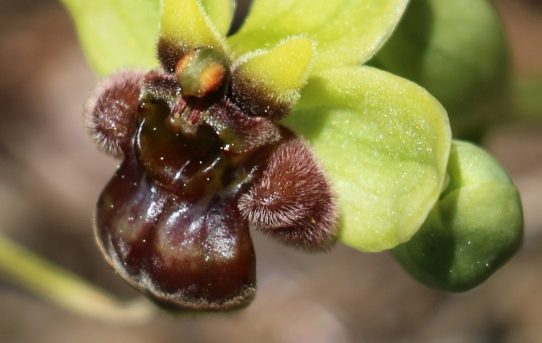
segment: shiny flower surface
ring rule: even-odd
[[[90,131],[102,149],[123,161],[98,200],[96,215],[96,238],[108,262],[126,281],[164,306],[190,310],[228,310],[248,305],[255,292],[255,255],[249,231],[254,228],[288,245],[310,251],[327,251],[337,239],[363,251],[382,251],[406,241],[419,229],[438,197],[444,183],[451,138],[446,114],[438,102],[420,87],[385,72],[360,65],[374,54],[394,29],[408,1],[255,1],[241,30],[226,38],[233,12],[232,1],[163,0],[156,53],[161,66],[146,72],[131,71],[117,72],[101,83],[86,109]],[[147,56],[137,66],[148,67]]]

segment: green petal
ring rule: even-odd
[[[121,68],[142,68],[147,69],[155,67],[158,63],[156,58],[155,47],[158,32],[159,12],[159,0],[62,0],[74,19],[83,49],[90,63],[98,74],[103,75],[111,73]]]
[[[174,45],[184,53],[188,52],[190,49],[203,46],[214,48],[221,51],[225,51],[224,43],[222,37],[206,13],[201,1],[197,0],[163,0],[162,5],[160,27],[160,39],[168,43]]]
[[[307,86],[303,89],[300,102],[285,122],[289,127],[309,140],[328,174],[338,198],[338,206],[341,211],[342,226],[340,239],[346,244],[364,251],[381,251],[406,241],[416,232],[437,200],[444,183],[446,166],[451,142],[451,135],[446,113],[439,103],[422,88],[406,80],[370,67],[342,67],[332,69],[310,78]]]
[[[521,204],[518,192],[505,172],[491,156],[481,149],[469,143],[454,141],[448,169],[450,181],[441,198],[418,233],[408,242],[394,249],[394,255],[407,271],[420,281],[430,287],[450,291],[464,291],[472,288],[484,281],[513,255],[521,245],[523,221]]]
[[[376,64],[388,71],[412,80],[425,88],[441,102],[449,113],[454,135],[465,136],[494,121],[496,116],[503,107],[501,100],[506,97],[495,95],[506,90],[507,64],[506,47],[502,25],[490,0],[455,0],[451,1],[433,0],[412,0],[404,16],[395,33],[377,55]]]
[[[229,39],[233,52],[238,56],[250,51],[276,45],[281,40],[293,35],[307,34],[312,39],[318,43],[318,55],[315,61],[315,71],[321,70],[331,66],[359,64],[363,62],[372,56],[389,36],[395,27],[404,11],[408,0],[340,0],[336,1],[322,0],[303,1],[295,0],[254,0],[249,15],[240,31]]]
[[[302,37],[295,37],[281,42],[270,50],[261,50],[242,56],[234,65],[232,88],[233,94],[239,104],[252,114],[276,118],[287,114],[299,98],[299,90],[305,85],[308,75],[309,68],[314,52],[314,44],[310,39]]]
[[[226,36],[231,26],[235,10],[236,4],[236,0],[200,0],[207,14],[215,26],[218,31],[222,36]]]

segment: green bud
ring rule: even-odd
[[[454,292],[466,291],[482,283],[509,259],[519,249],[522,239],[523,220],[521,203],[518,192],[508,176],[493,158],[483,150],[469,143],[454,141],[448,166],[449,182],[439,200],[418,232],[407,242],[395,248],[393,254],[403,267],[414,277],[429,287]]]

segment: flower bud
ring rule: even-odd
[[[404,268],[414,277],[429,287],[455,292],[468,290],[483,282],[518,251],[521,242],[523,222],[521,204],[517,190],[501,167],[483,150],[469,143],[455,142],[452,149],[448,168],[449,182],[440,199],[419,231],[407,242],[393,249],[394,255]]]

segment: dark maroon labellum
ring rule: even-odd
[[[286,244],[311,251],[326,250],[334,243],[337,231],[337,217],[331,190],[321,169],[307,146],[290,131],[274,122],[273,118],[243,112],[229,92],[229,66],[216,53],[203,50],[203,54],[192,53],[191,60],[181,60],[176,71],[167,63],[167,72],[155,70],[146,74],[124,73],[113,76],[101,86],[88,113],[91,131],[103,148],[123,158],[121,165],[99,198],[96,211],[95,228],[98,243],[109,264],[131,285],[167,307],[191,310],[229,310],[248,305],[255,293],[255,255],[248,228],[255,228]],[[184,55],[171,46],[172,53],[182,59]],[[191,90],[184,92],[179,83],[186,83]]]
[[[134,156],[129,156],[123,163],[100,197],[97,207],[96,224],[98,239],[105,255],[116,270],[133,286],[161,302],[189,309],[203,309],[214,310],[243,306],[255,295],[255,257],[247,223],[243,221],[236,207],[236,192],[203,197],[195,201],[188,201],[183,197],[165,189],[147,175]]]

